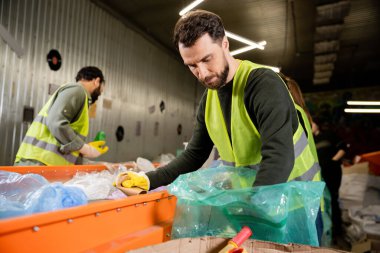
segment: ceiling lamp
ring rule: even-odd
[[[262,41],[257,43],[243,37],[227,31],[225,31],[227,37],[241,42],[247,45],[245,47],[235,50],[231,52],[231,55],[234,55],[258,48],[259,49],[264,50],[266,43],[266,41]],[[197,0],[195,1],[194,1],[179,12],[179,15],[182,16],[197,6],[205,0]]]
[[[246,50],[247,51],[256,48],[263,50],[264,50],[264,46],[266,45],[266,41],[262,41],[258,43],[254,42],[250,40],[240,36],[227,31],[225,31],[226,35],[226,36],[230,38],[241,42],[248,45],[250,49]]]
[[[187,6],[179,12],[179,15],[182,16],[197,6],[205,0],[197,0],[193,2]]]
[[[357,109],[351,108],[347,108],[343,110],[347,113],[380,113],[380,109]]]
[[[378,108],[346,108],[343,110],[347,113],[380,113],[380,109]],[[348,106],[349,105],[360,106],[380,106],[380,101],[347,101]]]
[[[380,105],[380,101],[347,101],[347,104],[350,105]]]

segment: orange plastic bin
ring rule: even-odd
[[[368,161],[369,165],[369,169],[370,173],[376,175],[380,176],[380,151],[375,151],[377,152],[373,152],[360,155],[361,159],[361,161]]]
[[[0,220],[0,252],[66,252],[121,252],[163,242],[170,239],[171,228],[175,212],[176,198],[163,191],[116,200],[108,200],[93,202],[88,205],[19,217]],[[0,167],[0,170],[4,170],[22,173],[35,173],[40,174],[51,181],[65,181],[69,179],[79,171],[100,171],[107,168],[101,165],[82,165],[80,166],[50,166]]]

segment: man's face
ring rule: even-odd
[[[214,42],[208,34],[205,34],[197,40],[195,44],[190,47],[186,47],[181,43],[179,43],[179,51],[184,62],[184,64],[188,66],[191,71],[197,78],[206,88],[213,89],[217,89],[225,85],[229,71],[229,66],[224,53],[226,48],[225,47],[225,38],[221,41]]]
[[[98,87],[94,89],[91,93],[92,104],[94,104],[97,100],[98,98],[102,93],[104,89],[104,84],[100,82],[100,78],[96,78],[95,81],[95,85]]]

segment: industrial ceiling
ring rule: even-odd
[[[380,0],[347,0],[341,1],[319,0],[206,0],[195,9],[205,9],[216,13],[222,17],[226,30],[257,42],[265,40],[267,43],[264,50],[255,49],[235,56],[240,59],[247,59],[257,63],[279,67],[283,73],[295,79],[300,85],[304,92],[373,86],[380,86],[378,75],[380,71],[380,37],[379,33],[380,19]],[[179,11],[190,4],[193,0],[93,0],[93,2],[110,12],[128,26],[148,39],[155,43],[180,60],[171,40],[173,28],[179,16]],[[230,47],[231,51],[245,46],[241,43],[230,39]]]

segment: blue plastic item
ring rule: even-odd
[[[26,174],[24,175],[16,173],[4,171],[0,171],[0,218],[5,218],[41,212],[49,211],[86,204],[87,202],[87,198],[83,190],[77,187],[67,186],[62,185],[62,183],[49,183],[45,178],[37,174]]]
[[[31,211],[31,213],[51,211],[80,205],[87,204],[87,198],[83,190],[77,187],[69,186],[65,186],[61,183],[52,183],[42,187],[33,193],[30,197],[25,203],[25,207]]]

